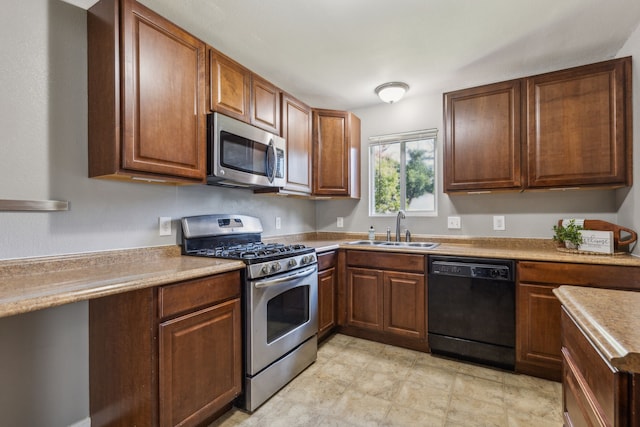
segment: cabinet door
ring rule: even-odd
[[[135,1],[124,1],[123,5],[122,54],[122,122],[123,128],[122,169],[204,180],[206,171],[205,75],[205,44]]]
[[[287,148],[287,180],[285,186],[285,190],[300,192],[309,194],[312,190],[312,124],[311,109],[304,104],[287,94],[282,94],[282,136],[286,140]]]
[[[629,78],[631,65],[630,57],[527,78],[528,183],[528,187],[559,187],[589,185],[626,185],[630,180],[631,165],[626,163],[630,156],[631,135],[630,102],[631,91]]]
[[[240,393],[242,372],[240,300],[236,299],[162,323],[159,328],[159,367],[160,426],[194,426],[200,424],[231,401]]]
[[[424,339],[426,335],[425,304],[425,274],[418,274],[395,272],[384,272],[384,331],[395,334],[412,338]]]
[[[444,153],[444,192],[466,191],[465,192],[518,189],[522,187],[521,165],[521,79],[452,92],[444,95],[445,132]]]
[[[320,339],[329,334],[337,324],[337,307],[336,294],[337,276],[335,266],[326,270],[319,272],[318,277],[318,337]]]
[[[280,136],[280,91],[276,86],[254,74],[251,76],[251,124],[266,130]]]
[[[250,118],[250,92],[251,72],[234,61],[213,49],[209,49],[209,55],[210,65],[209,69],[210,77],[210,109],[248,123]]]
[[[347,325],[381,331],[383,328],[383,303],[382,272],[377,270],[349,268],[347,272]]]
[[[552,292],[556,285],[542,285],[523,283],[519,283],[517,289],[517,316],[516,323],[517,327],[516,354],[516,370],[519,372],[550,379],[560,382],[562,366],[561,345],[561,304]]]
[[[322,110],[313,110],[313,193],[318,195],[333,196],[344,196],[354,198],[360,198],[360,120],[355,115],[344,111]]]

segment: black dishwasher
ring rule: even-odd
[[[428,263],[428,333],[429,343],[432,353],[443,355],[509,370],[514,370],[515,360],[515,296],[514,261],[497,259],[441,256],[430,256]]]

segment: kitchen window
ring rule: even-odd
[[[436,215],[436,145],[437,129],[424,130],[395,134],[370,137],[369,158],[369,216],[394,216],[401,209],[408,213],[415,215]]]

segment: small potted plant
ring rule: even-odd
[[[567,249],[577,249],[580,244],[582,244],[583,240],[581,230],[583,230],[582,226],[575,223],[575,220],[571,219],[566,226],[561,225],[563,224],[554,225],[553,229],[555,233],[553,240],[559,243],[564,245]]]

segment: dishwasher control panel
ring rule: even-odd
[[[436,275],[440,275],[464,277],[480,279],[497,280],[513,280],[513,270],[512,261],[505,261],[506,266],[493,263],[483,263],[476,259],[468,259],[458,258],[452,259],[437,259],[432,259],[430,263],[430,273]]]

